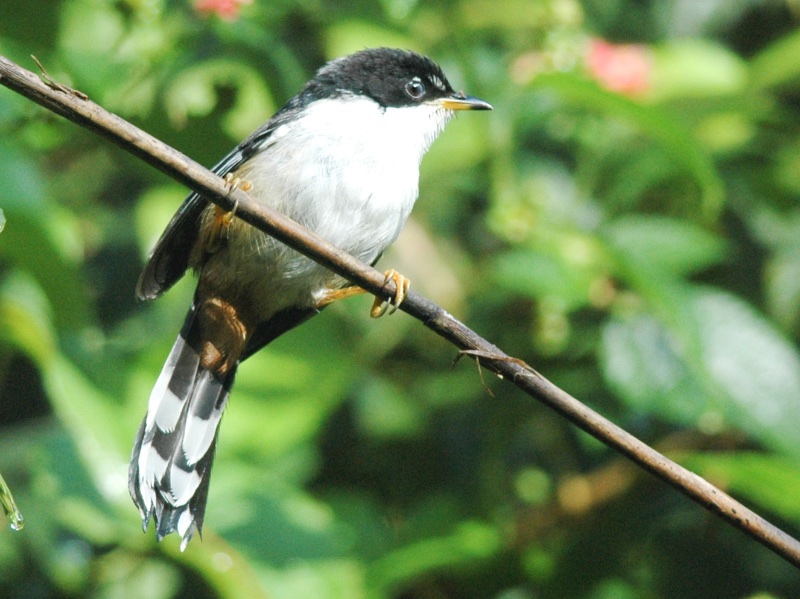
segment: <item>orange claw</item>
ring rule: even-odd
[[[391,280],[395,285],[395,294],[393,298],[387,302],[383,298],[376,296],[369,315],[373,318],[377,318],[382,316],[387,313],[391,315],[396,311],[407,295],[410,285],[410,280],[392,268],[385,272],[384,286]],[[388,309],[391,304],[391,310]]]
[[[229,237],[230,229],[238,207],[238,201],[235,201],[232,210],[226,211],[218,206],[215,206],[213,224],[211,227],[206,247],[208,252],[215,252],[219,247],[222,240],[228,241]],[[224,178],[230,187],[229,193],[236,189],[240,189],[243,191],[248,191],[254,187],[250,181],[244,181],[230,173],[227,173]]]
[[[249,181],[245,180],[235,176],[231,173],[227,173],[224,178],[230,187],[230,191],[237,189],[239,189],[245,192],[249,191],[253,188],[253,184]]]

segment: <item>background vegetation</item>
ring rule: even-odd
[[[213,164],[293,94],[325,60],[368,46],[385,45],[420,49],[442,63],[454,84],[495,104],[494,113],[464,115],[451,125],[424,161],[420,202],[398,245],[382,262],[410,276],[415,288],[603,414],[737,496],[796,536],[800,531],[800,14],[798,0],[398,0],[366,1],[4,0],[0,4],[0,53],[35,71],[30,53],[42,60],[50,74],[207,165]],[[800,597],[800,576],[791,566],[499,380],[484,381],[466,359],[453,368],[454,350],[405,315],[370,321],[366,296],[339,304],[244,363],[222,429],[203,537],[181,555],[174,537],[156,545],[153,532],[143,535],[126,487],[127,458],[153,383],[176,335],[193,291],[190,279],[153,304],[135,302],[133,287],[147,253],[187,190],[97,138],[0,88],[0,385],[0,466],[28,522],[23,531],[0,530],[0,596],[13,597],[497,598]]]

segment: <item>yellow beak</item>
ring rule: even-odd
[[[451,96],[437,100],[436,102],[446,109],[453,110],[492,110],[493,108],[490,104],[480,99],[466,95],[462,92],[457,92]]]

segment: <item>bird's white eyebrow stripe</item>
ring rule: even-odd
[[[431,75],[430,78],[433,83],[439,90],[444,91],[445,91],[445,87],[443,81],[436,75]]]

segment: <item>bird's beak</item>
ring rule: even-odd
[[[474,97],[468,96],[462,92],[457,92],[448,97],[440,99],[438,102],[444,108],[450,110],[493,110],[493,107],[488,103],[480,99]]]

